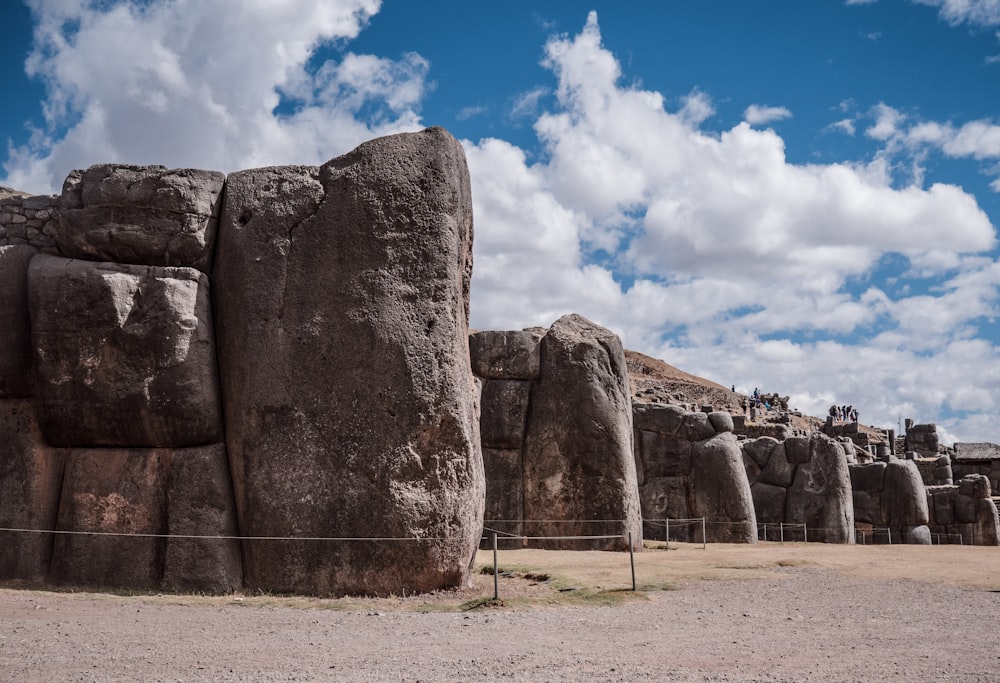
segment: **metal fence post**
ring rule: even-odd
[[[494,592],[494,600],[498,600],[498,564],[497,533],[493,531],[492,535],[493,557]]]
[[[701,517],[702,527],[703,549],[707,549],[706,523],[705,517]]]
[[[632,585],[632,591],[635,592],[636,590],[636,582],[634,558],[634,553],[632,537],[632,533],[630,530],[628,533],[628,544],[629,550],[631,571]]]
[[[665,521],[665,530],[666,528],[665,534],[666,550],[669,550],[669,517]]]

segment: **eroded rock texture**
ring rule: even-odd
[[[991,482],[986,476],[973,474],[959,479],[955,485],[943,485],[927,487],[928,531],[936,535],[939,543],[983,545],[1000,545],[1000,521],[995,503],[991,498]]]
[[[478,424],[478,400],[467,349],[467,305],[472,262],[472,212],[468,174],[461,145],[441,128],[373,140],[320,167],[264,168],[228,176],[214,275],[220,362],[229,449],[242,531],[245,535],[409,539],[424,538],[428,541],[247,541],[244,546],[246,582],[253,589],[315,593],[397,593],[428,590],[465,583],[481,530],[484,488]]]
[[[768,437],[745,440],[741,445],[745,470],[750,482],[757,524],[763,528],[765,540],[803,540],[836,543],[853,543],[855,539],[855,510],[847,454],[842,443],[820,432],[805,436],[799,435],[780,440]],[[800,526],[781,528],[781,524],[792,525],[805,525],[805,530]]]
[[[855,518],[866,542],[888,542],[890,533],[892,542],[929,544],[931,540],[927,527],[930,511],[926,489],[916,465],[913,461],[892,458],[887,461],[849,465]]]
[[[27,274],[30,261],[37,252],[36,248],[26,245],[0,245],[0,396],[22,397],[30,395],[32,361],[30,322],[27,300]]]
[[[614,539],[530,541],[535,547],[581,549],[626,549],[629,532],[634,546],[641,549],[641,517],[632,447],[632,421],[628,381],[623,350],[618,336],[578,315],[566,315],[555,322],[540,342],[540,373],[532,389],[523,457],[523,507],[524,531],[527,536],[565,536],[614,535]],[[588,520],[611,520],[596,524]]]
[[[82,171],[74,171],[66,180],[60,200],[58,228],[53,236],[62,255],[100,261],[160,266],[189,266],[205,271],[210,267],[216,228],[216,212],[225,177],[220,172],[191,169],[167,169],[161,166],[133,166],[114,164],[99,164]]]
[[[757,537],[753,501],[739,445],[733,433],[733,424],[729,413],[689,412],[676,405],[635,402],[632,407],[635,436],[635,455],[645,535],[649,539],[665,539],[669,520],[673,520],[670,540],[690,542],[730,542],[753,543]],[[704,536],[701,523],[689,521],[705,517]]]
[[[191,268],[170,268],[98,263],[38,254],[29,267],[29,297],[42,427],[49,443],[57,446],[186,447],[220,442],[222,434],[208,278]]]

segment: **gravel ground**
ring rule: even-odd
[[[163,604],[149,598],[0,590],[0,679],[7,681],[456,681],[479,680],[552,681],[578,680],[615,681],[1000,681],[1000,592],[910,581],[855,578],[827,569],[788,568],[775,579],[688,581],[677,590],[651,592],[642,600],[611,607],[485,607],[466,612],[410,612],[361,607],[353,611],[208,603]]]

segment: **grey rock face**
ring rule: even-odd
[[[55,530],[64,463],[64,452],[45,445],[30,401],[15,399],[0,400],[0,528]],[[50,534],[38,533],[0,532],[0,580],[44,581],[47,577],[53,540]]]
[[[230,593],[242,588],[242,562],[238,528],[227,454],[223,443],[200,448],[180,449],[172,452],[167,494],[166,528],[172,537],[166,540],[162,586],[172,591],[207,593]],[[191,538],[191,536],[205,536],[217,538]]]
[[[693,517],[719,518],[730,522],[714,530],[714,542],[754,543],[757,538],[757,529],[750,487],[745,475],[741,451],[734,434],[727,432],[722,432],[711,438],[695,444],[692,453],[690,508]]]
[[[855,537],[853,500],[847,461],[842,448],[835,440],[821,433],[815,433],[807,440],[808,460],[797,466],[793,483],[787,490],[786,509],[786,521],[807,524],[809,540],[834,543],[853,543]],[[789,448],[790,439],[785,442],[786,453],[795,452],[795,448]]]
[[[500,547],[523,547],[523,541],[503,541],[505,536],[519,536],[523,534],[522,511],[522,449],[496,449],[483,447],[483,458],[487,485],[486,496],[484,536],[488,537],[494,532],[498,533],[498,543]],[[485,543],[484,547],[492,547],[492,539]]]
[[[527,414],[531,386],[529,381],[489,379],[483,383],[481,403],[483,409],[480,423],[482,443],[484,447],[497,448],[521,448],[525,437]]]
[[[31,349],[30,326],[27,298],[27,273],[30,260],[38,252],[35,248],[25,245],[0,245],[0,396],[22,397],[30,394]]]
[[[538,378],[540,363],[539,347],[540,336],[530,331],[482,331],[470,335],[469,339],[472,368],[476,375],[489,379],[508,379],[531,380]]]
[[[264,168],[228,176],[214,273],[220,365],[227,422],[227,440],[242,531],[248,536],[281,536],[430,539],[426,541],[333,541],[245,542],[245,582],[250,589],[322,594],[363,593],[382,594],[429,590],[466,583],[483,521],[484,487],[477,393],[468,355],[468,297],[472,263],[472,211],[468,173],[461,144],[440,128],[376,139],[320,167]]]
[[[914,462],[907,460],[890,460],[886,465],[882,502],[882,516],[887,525],[893,528],[926,525],[928,521],[928,510],[926,494],[922,479]]]
[[[53,543],[51,578],[56,584],[80,586],[156,590],[162,578],[164,539],[149,535],[162,535],[167,532],[166,521],[167,487],[170,453],[166,450],[87,449],[70,451],[67,458],[57,525],[58,531],[99,532],[124,535],[57,535]]]
[[[618,535],[614,538],[589,541],[539,541],[540,545],[550,548],[625,549],[627,532],[631,532],[634,546],[641,549],[640,507],[633,454],[631,404],[624,353],[618,336],[578,315],[567,315],[556,321],[541,341],[540,378],[534,387],[529,412],[529,428],[524,453],[524,519],[529,520],[619,520],[598,526],[585,522],[525,522],[527,536]],[[573,402],[573,410],[567,410],[567,399]]]
[[[785,487],[758,482],[751,486],[752,495],[756,517],[758,524],[779,524],[784,522],[786,491]],[[775,540],[769,536],[766,540]]]
[[[49,443],[58,446],[185,447],[219,442],[222,436],[208,281],[205,275],[191,268],[165,268],[95,263],[38,254],[31,262],[28,273],[31,322],[40,404],[40,423]]]
[[[190,169],[167,169],[161,166],[137,166],[102,164],[72,173],[66,181],[60,198],[59,225],[54,238],[63,255],[94,260],[157,266],[189,266],[205,271],[210,267],[216,227],[216,211],[225,176],[219,172]]]

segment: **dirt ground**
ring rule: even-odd
[[[635,555],[637,593],[632,593],[629,554],[537,551],[500,551],[499,602],[493,601],[492,553],[480,553],[477,563],[489,573],[476,575],[474,588],[428,596],[329,600],[244,595],[216,597],[161,595],[129,596],[0,588],[0,681],[451,681],[484,680],[545,681],[1000,681],[1000,548],[944,546],[844,546],[765,543],[754,546],[681,546],[669,551],[651,549]]]

